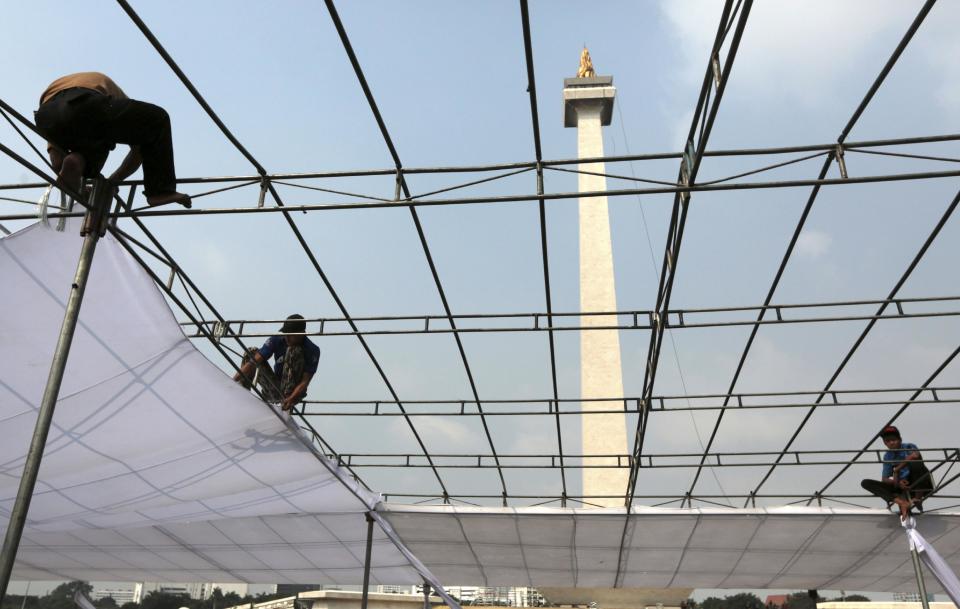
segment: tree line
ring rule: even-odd
[[[797,592],[787,595],[785,600],[782,604],[774,605],[768,605],[756,595],[751,593],[739,593],[721,598],[715,597],[709,597],[699,602],[689,599],[685,604],[685,609],[816,609],[816,602],[869,602],[870,599],[862,595],[850,595],[829,599],[823,598],[818,595],[814,596],[811,592]]]
[[[234,592],[224,593],[216,587],[207,599],[193,599],[188,596],[151,591],[142,598],[140,603],[127,602],[120,605],[111,596],[92,602],[97,609],[180,609],[184,607],[188,609],[223,609],[242,604],[259,603],[283,597],[285,595],[267,594],[241,596]],[[4,599],[1,609],[78,609],[72,598],[78,589],[89,597],[94,587],[87,582],[81,581],[74,581],[61,584],[44,596],[28,596],[8,594]]]
[[[234,592],[224,593],[216,587],[207,599],[193,599],[188,596],[151,591],[142,598],[140,603],[128,602],[120,605],[112,598],[108,597],[92,602],[97,609],[224,609],[238,605],[264,602],[286,596],[277,594],[265,594],[241,596]],[[797,592],[786,596],[785,602],[780,605],[768,605],[753,593],[740,593],[723,597],[709,597],[699,602],[689,599],[683,604],[683,609],[816,609],[816,603],[829,600],[806,592]],[[7,595],[0,609],[77,609],[73,599],[74,593],[78,589],[89,597],[93,588],[88,582],[74,581],[61,584],[44,596]],[[870,598],[860,595],[851,595],[841,598],[833,598],[828,601],[869,602]]]

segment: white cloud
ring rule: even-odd
[[[415,424],[417,430],[423,438],[430,438],[434,444],[441,443],[452,446],[465,444],[476,440],[468,427],[448,417],[417,417]],[[405,420],[399,417],[393,421],[395,433],[408,433],[409,427]]]
[[[808,258],[817,259],[825,255],[829,250],[832,243],[832,237],[828,234],[822,231],[810,229],[802,232],[798,238],[796,246],[797,253]]]
[[[675,120],[672,131],[671,149],[682,150],[685,146],[689,132],[690,126],[694,113],[692,109],[684,113],[680,118]]]
[[[960,39],[956,35],[956,24],[960,18],[960,3],[940,3],[933,8],[917,37],[917,45],[924,59],[931,67],[933,72],[939,77],[934,89],[934,97],[941,108],[950,116],[960,116],[960,62],[956,61],[960,54]]]
[[[833,86],[856,76],[872,53],[875,43],[889,50],[910,22],[918,9],[916,4],[898,1],[864,1],[806,0],[802,2],[758,2],[752,8],[734,68],[738,91],[765,98],[787,98],[806,105],[825,103],[831,99]],[[722,4],[713,0],[665,0],[660,3],[660,11],[668,28],[676,38],[683,60],[679,73],[685,81],[699,84],[716,32]]]
[[[495,442],[501,452],[517,454],[549,454],[554,453],[558,450],[556,436],[551,433],[545,433],[543,421],[530,419],[530,417],[512,417],[520,420],[511,424],[510,435],[502,434],[495,437]],[[505,449],[500,447],[500,438],[509,438],[509,443]],[[580,452],[579,447],[575,448],[568,447],[565,452]]]
[[[211,276],[218,276],[226,272],[232,268],[228,255],[223,248],[212,241],[203,241],[194,243],[191,249],[191,254],[190,258],[198,261],[202,271]]]

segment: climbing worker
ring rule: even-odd
[[[898,427],[890,425],[883,428],[879,435],[887,449],[883,456],[882,475],[880,481],[867,479],[861,481],[861,486],[866,490],[897,505],[902,519],[906,519],[911,508],[915,508],[922,513],[922,502],[933,490],[933,482],[931,474],[924,464],[919,448],[915,444],[903,442]]]
[[[286,412],[306,396],[307,388],[317,370],[320,356],[320,348],[305,336],[306,323],[301,315],[293,314],[286,319],[280,330],[281,335],[270,336],[260,349],[252,348],[244,358],[239,371],[232,379],[248,388],[255,371],[257,371],[257,384],[268,402],[279,403]],[[274,369],[270,369],[266,362],[272,356],[274,360]]]
[[[99,175],[111,150],[119,143],[129,145],[131,149],[119,166],[108,179],[113,185],[121,182],[143,165],[145,199],[150,206],[178,203],[189,209],[191,202],[189,195],[177,192],[170,121],[167,112],[159,106],[131,99],[106,75],[96,72],[81,72],[64,76],[52,82],[40,97],[40,105],[35,114],[35,125],[48,141],[48,153],[60,185],[79,191],[83,177],[92,178]]]

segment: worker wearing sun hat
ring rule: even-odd
[[[305,397],[309,384],[317,370],[320,356],[320,348],[306,337],[306,323],[302,315],[294,314],[286,318],[279,335],[272,336],[258,349],[251,349],[249,354],[245,356],[240,369],[234,376],[234,380],[248,387],[256,369],[257,383],[268,402],[279,402],[284,410],[288,410]],[[270,357],[274,357],[274,366],[272,371],[267,364]]]

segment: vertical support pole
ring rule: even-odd
[[[844,154],[844,149],[842,144],[838,143],[835,150],[835,158],[837,161],[839,169],[841,176],[841,178],[846,179],[848,178],[847,168],[845,163]]]
[[[22,601],[20,609],[25,609],[25,605],[29,594],[30,587],[32,582],[28,580],[26,588]]]
[[[431,609],[430,597],[431,593],[431,587],[429,583],[424,579],[423,586],[423,592],[424,598],[423,605],[423,609]]]
[[[929,603],[925,586],[919,555],[917,549],[911,545],[911,555],[918,586],[918,590],[923,609],[930,609]]]
[[[268,190],[269,182],[265,177],[261,176],[260,187],[257,208],[264,208],[266,194]]]
[[[373,531],[374,520],[369,513],[366,514],[367,528],[367,537],[365,555],[361,604],[361,609],[367,609],[368,604],[369,586],[369,580],[371,564],[372,551]]]
[[[0,604],[5,597],[36,482],[38,473],[76,326],[80,309],[96,246],[100,236],[100,228],[104,226],[105,214],[109,209],[112,188],[106,180],[98,179],[94,183],[90,199],[92,203],[84,221],[84,227],[93,228],[85,232],[74,280],[67,300],[65,313],[39,410],[38,417],[21,478],[15,503],[11,512],[0,556]]]

